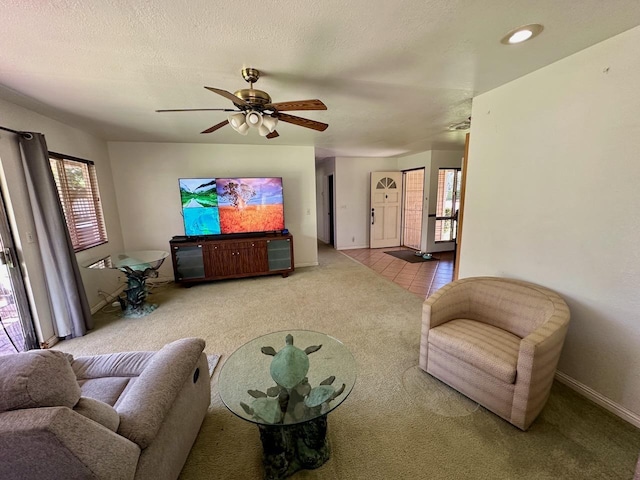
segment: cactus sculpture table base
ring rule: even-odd
[[[122,295],[117,298],[123,312],[123,316],[129,318],[137,318],[147,315],[156,309],[158,305],[147,303],[146,298],[149,292],[146,286],[146,280],[151,277],[158,277],[158,270],[168,256],[168,252],[152,250],[145,250],[112,254],[94,261],[85,268],[98,269],[118,269],[127,276],[127,287]]]
[[[241,418],[257,424],[263,449],[264,480],[282,480],[301,470],[320,468],[330,457],[330,449],[327,437],[327,415],[342,404],[352,390],[356,379],[356,363],[348,349],[339,341],[328,335],[311,331],[298,330],[285,332],[276,332],[254,339],[236,350],[227,360],[220,371],[218,386],[220,397],[229,410]]]
[[[263,448],[264,480],[279,480],[290,476],[300,470],[317,468],[324,464],[330,457],[330,449],[326,435],[327,429],[327,416],[325,415],[300,424],[288,425],[258,425]]]
[[[145,316],[155,310],[159,306],[156,304],[151,304],[145,301],[149,292],[146,285],[147,277],[158,277],[157,269],[148,268],[143,271],[133,270],[127,266],[120,268],[127,276],[128,283],[123,295],[117,298],[121,306],[124,318],[139,318]]]

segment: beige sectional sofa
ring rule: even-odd
[[[210,379],[203,339],[190,338],[170,343],[157,352],[128,352],[74,358],[68,354],[51,350],[34,351],[0,357],[0,476],[3,480],[32,479],[158,479],[177,479],[195,440],[210,403]]]

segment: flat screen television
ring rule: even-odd
[[[180,178],[179,183],[185,231],[185,236],[197,236],[258,233],[280,231],[284,229],[284,213],[282,177],[243,178]]]

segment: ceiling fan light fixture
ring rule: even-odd
[[[228,116],[228,121],[232,128],[239,133],[243,135],[247,135],[249,129],[249,125],[245,122],[245,115],[242,113],[236,113]]]
[[[263,122],[263,118],[261,113],[256,111],[249,111],[246,115],[246,122],[250,127],[259,128],[262,124]]]
[[[241,113],[237,113],[228,116],[228,120],[230,125],[237,131],[244,125],[246,126],[245,114]]]
[[[263,136],[263,137],[271,133],[267,127],[263,124],[258,127],[258,131],[259,135]]]
[[[268,133],[272,133],[275,129],[277,125],[278,121],[278,119],[277,118],[270,115],[267,115],[263,114],[262,126],[267,128],[268,129]]]
[[[471,128],[471,117],[468,117],[468,119],[458,123],[450,125],[448,128],[449,131],[460,131],[467,130]]]
[[[254,68],[243,68],[242,73],[243,78],[250,84],[249,89],[242,89],[232,93],[223,89],[206,86],[204,88],[231,101],[236,108],[208,108],[157,110],[157,112],[215,111],[234,112],[240,112],[227,115],[227,119],[206,129],[199,133],[206,134],[211,133],[229,124],[234,130],[243,135],[247,135],[250,128],[256,128],[259,134],[270,139],[280,136],[275,129],[279,121],[321,132],[328,128],[328,124],[305,118],[298,117],[284,112],[300,110],[327,110],[326,105],[318,99],[302,100],[272,103],[271,98],[267,93],[261,90],[254,89],[253,84],[260,78],[260,72]]]

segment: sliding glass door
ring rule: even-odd
[[[0,194],[0,355],[25,351],[38,347],[21,271],[16,254],[3,199]]]

